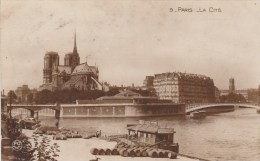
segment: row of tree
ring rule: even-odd
[[[100,90],[96,90],[84,91],[75,89],[57,90],[55,91],[43,90],[36,93],[35,97],[31,96],[29,96],[28,101],[30,103],[43,104],[66,103],[75,103],[76,100],[83,100],[96,99],[103,96],[112,96],[117,94],[121,91],[120,90],[119,88],[111,88],[109,91],[105,92]],[[150,96],[152,95],[150,91],[144,90],[132,90],[135,92],[139,93],[143,96]]]
[[[229,93],[228,95],[224,95],[220,96],[220,102],[226,103],[239,102],[246,102],[246,100],[243,95],[234,93]]]

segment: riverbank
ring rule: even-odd
[[[59,148],[60,152],[58,153],[59,157],[57,157],[57,161],[74,161],[75,159],[78,161],[86,161],[91,159],[95,159],[96,157],[90,153],[90,149],[93,148],[113,148],[116,144],[116,142],[109,142],[101,139],[95,138],[87,139],[77,138],[73,138],[75,139],[61,140],[53,140],[51,139],[51,144],[56,143],[60,146]],[[173,160],[175,159],[162,158],[158,158],[138,157],[132,157],[112,156],[96,156],[101,159],[99,160],[102,161],[134,161],[132,160],[141,161],[158,161]],[[198,161],[197,159],[193,159],[181,156],[177,156],[178,161]],[[33,133],[33,130],[23,130],[23,132],[26,136],[31,137]],[[52,136],[47,136],[51,138],[52,138]]]

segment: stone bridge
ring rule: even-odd
[[[239,107],[252,108],[256,109],[259,114],[260,112],[260,104],[243,103],[207,103],[205,104],[186,104],[186,113],[189,114],[193,112],[207,109],[219,107],[224,107],[222,108],[229,107],[234,107],[232,108]]]
[[[60,105],[58,104],[54,104],[52,105],[48,104],[44,105],[36,104],[12,104],[11,107],[9,103],[7,106],[9,110],[10,108],[11,110],[21,108],[26,109],[30,111],[30,116],[33,117],[38,118],[38,115],[39,111],[47,108],[54,110],[55,110],[55,118],[59,118],[60,114]]]

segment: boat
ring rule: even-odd
[[[28,129],[32,129],[33,127],[34,126],[40,123],[40,121],[35,119],[36,118],[26,117],[28,118],[21,119],[19,122],[21,126],[21,128]]]
[[[206,117],[206,111],[194,111],[196,112],[192,112],[190,115],[190,118],[197,119],[202,119]]]
[[[175,133],[174,128],[160,127],[157,122],[140,120],[138,124],[129,124],[127,125],[128,135],[128,139],[133,142],[138,146],[145,146],[151,148],[156,148],[166,150],[170,150],[170,151],[178,153],[179,151],[179,144],[174,142],[174,135]]]

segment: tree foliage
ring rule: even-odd
[[[56,142],[52,145],[50,144],[50,140],[51,139],[46,136],[32,135],[32,138],[34,142],[34,146],[32,146],[32,143],[27,136],[22,133],[19,124],[16,119],[7,118],[7,126],[10,139],[13,144],[14,141],[18,141],[20,142],[19,147],[21,148],[16,148],[16,150],[14,150],[14,156],[16,157],[15,161],[58,161],[54,158],[58,157],[59,147]]]
[[[220,96],[220,101],[223,102],[227,103],[240,102],[246,102],[246,100],[243,95],[234,93],[230,93],[227,95]]]
[[[10,90],[8,93],[8,101],[11,105],[17,98],[17,96],[13,90]]]
[[[133,89],[132,91],[140,94],[143,96],[156,96],[156,92],[155,92],[154,88],[150,88],[152,89],[143,90],[141,89],[135,90],[137,89]]]
[[[33,135],[34,143],[34,151],[35,151],[33,155],[33,160],[42,161],[58,161],[55,158],[59,156],[58,153],[59,152],[60,152],[58,148],[59,147],[56,142],[52,145],[50,145],[50,138],[49,138],[46,136]]]
[[[101,91],[102,90],[85,91],[74,89],[66,89],[64,90],[60,90],[52,91],[46,90],[40,91],[37,93],[36,94],[35,102],[38,104],[45,104],[63,103],[75,103],[76,100],[87,99],[95,99],[99,97],[101,97],[105,95],[105,92]]]
[[[99,90],[94,90],[86,91],[75,89],[68,89],[52,91],[47,90],[43,90],[36,93],[36,96],[34,102],[38,104],[45,104],[64,103],[75,103],[76,100],[96,99],[103,96],[113,96],[119,93],[120,93],[120,89],[116,87],[112,88],[106,92]],[[142,95],[143,96],[155,96],[155,94],[154,90],[144,90],[138,89],[140,90],[130,89],[133,91]]]

